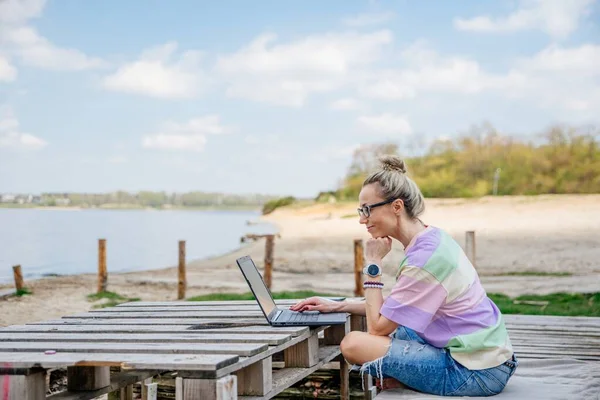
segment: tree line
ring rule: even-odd
[[[363,145],[354,152],[351,165],[337,190],[319,193],[317,200],[326,200],[332,197],[344,200],[355,200],[368,173],[378,166],[377,157],[386,154],[393,154],[404,158],[408,168],[408,173],[419,186],[425,197],[451,198],[456,197],[476,197],[495,194],[502,195],[571,194],[600,193],[600,131],[596,128],[577,128],[565,126],[555,126],[538,135],[530,136],[526,139],[500,133],[490,125],[452,139],[442,139],[433,141],[422,154],[405,156],[412,148],[391,142]]]

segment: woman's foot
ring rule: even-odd
[[[380,379],[376,379],[376,387],[381,390],[385,390],[399,388],[406,388],[406,386],[397,380],[393,378],[384,378],[383,381],[383,386],[381,383]]]

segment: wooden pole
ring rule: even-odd
[[[354,266],[355,284],[355,289],[354,293],[356,297],[364,296],[364,293],[362,283],[362,271],[364,266],[364,262],[363,243],[362,239],[354,239],[354,256],[355,262]]]
[[[15,285],[16,291],[20,291],[24,289],[24,284],[23,277],[21,269],[21,265],[15,265],[14,267],[13,265],[13,270]]]
[[[99,239],[98,246],[99,244],[98,263],[98,283],[97,292],[102,293],[107,291],[107,275],[106,252],[106,239]]]
[[[475,267],[476,269],[476,250],[475,231],[467,231],[466,233],[465,244],[465,252],[467,256],[471,262],[474,268]]]
[[[179,252],[178,275],[178,299],[180,300],[185,298],[185,294],[187,285],[186,278],[186,242],[182,240],[179,243]]]
[[[264,278],[266,286],[270,289],[272,284],[272,273],[273,261],[274,239],[274,235],[266,235],[265,251],[265,255],[264,264],[265,264],[264,271]]]

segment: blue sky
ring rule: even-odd
[[[487,121],[503,132],[518,135],[537,134],[554,123],[599,124],[600,112],[600,7],[595,0],[399,1],[162,1],[0,0],[0,192],[101,192],[117,190],[218,191],[233,193],[263,193],[314,197],[319,191],[335,189],[351,161],[352,151],[362,144],[396,140],[405,156],[421,152],[434,139],[453,137]]]

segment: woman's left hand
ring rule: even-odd
[[[391,237],[383,237],[379,238],[372,238],[367,241],[365,251],[365,257],[368,262],[379,262],[391,251],[392,241]]]

